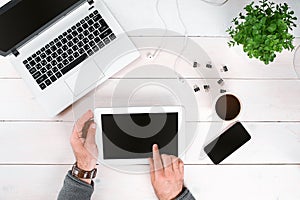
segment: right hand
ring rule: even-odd
[[[155,191],[157,197],[161,200],[170,200],[174,199],[182,192],[184,185],[184,165],[181,159],[171,155],[166,155],[164,154],[160,155],[157,144],[153,145],[153,158],[149,158],[150,168],[151,182]]]

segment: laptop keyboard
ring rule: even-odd
[[[43,90],[49,86],[71,70],[90,56],[101,49],[117,37],[115,35],[101,16],[97,10],[95,11],[78,22],[66,31],[37,51],[25,60],[22,62],[26,67],[39,86]]]

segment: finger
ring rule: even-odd
[[[158,146],[159,145],[155,144],[153,146],[153,155],[154,169],[156,174],[164,173],[163,172],[163,166],[161,158],[159,151]]]
[[[78,134],[81,138],[86,139],[88,132],[90,127],[93,122],[94,121],[90,119],[89,121],[85,122],[81,132],[81,134]]]
[[[180,158],[179,163],[179,171],[182,176],[184,176],[184,164],[182,160]]]
[[[79,137],[78,132],[74,129],[72,133],[70,138],[70,142],[72,146],[74,145],[76,146],[81,145],[82,147],[83,143],[83,140]]]
[[[170,176],[173,175],[173,169],[171,156],[164,154],[161,157],[163,162],[164,170],[164,172],[166,176]]]
[[[84,140],[83,142],[82,138],[79,137],[77,132],[73,130],[72,135],[71,133],[70,141],[72,148],[74,152],[78,151],[83,148],[84,148]]]
[[[93,122],[92,122],[89,127],[88,131],[87,132],[85,143],[89,145],[93,145],[96,144],[95,138],[96,132],[96,124]]]
[[[74,128],[77,132],[77,133],[81,132],[83,128],[85,123],[91,119],[94,117],[92,116],[94,116],[92,111],[90,110],[89,110],[79,119],[78,120],[75,124]]]
[[[154,183],[155,179],[154,163],[154,162],[152,158],[147,159],[149,160],[150,168],[150,172],[151,182]]]
[[[75,123],[74,127],[70,140],[71,144],[77,146],[83,146],[84,141],[85,140],[81,138],[81,134],[78,133],[82,133],[83,125],[84,127],[85,121],[83,121],[87,119],[87,121],[93,117],[93,114],[91,110],[89,110]],[[82,126],[81,128],[78,126]]]
[[[179,168],[179,159],[175,156],[171,155],[173,156],[171,156],[173,169],[175,173],[180,173]]]

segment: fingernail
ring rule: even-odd
[[[94,123],[92,123],[91,128],[94,129],[96,128],[96,124]]]
[[[156,150],[158,148],[157,144],[153,144],[153,150]]]

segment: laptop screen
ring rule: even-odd
[[[5,56],[9,54],[13,48],[15,48],[23,44],[30,39],[30,38],[38,33],[48,26],[51,23],[58,19],[70,10],[74,8],[85,0],[13,0],[5,5],[0,9],[0,54]]]

